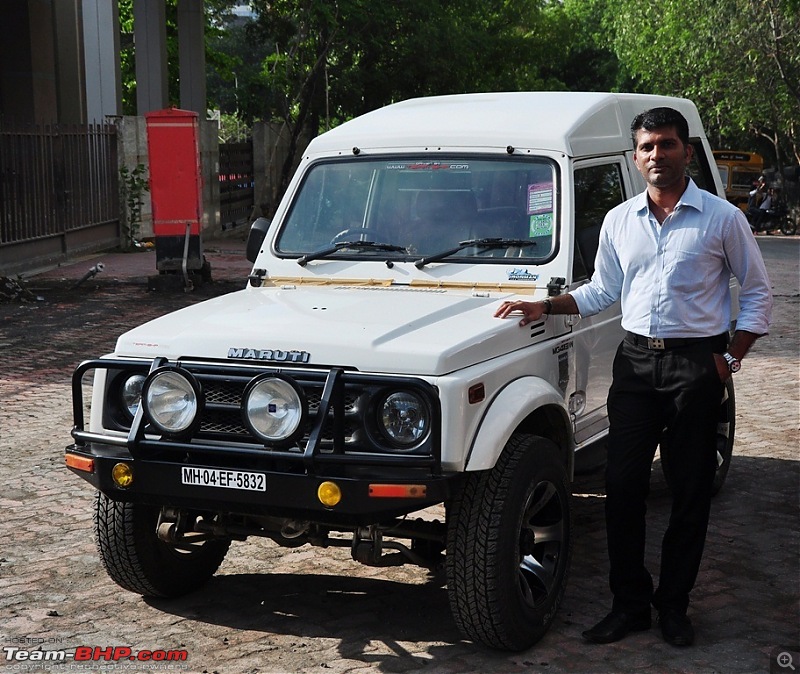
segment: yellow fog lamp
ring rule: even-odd
[[[334,507],[341,501],[342,495],[341,489],[336,483],[329,481],[325,481],[320,484],[317,491],[317,495],[320,502],[327,507]]]
[[[117,486],[123,488],[129,487],[133,481],[133,470],[127,463],[118,463],[113,466],[111,473],[112,479]]]

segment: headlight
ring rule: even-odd
[[[252,432],[263,441],[271,443],[287,443],[297,438],[303,429],[302,423],[306,415],[306,407],[305,398],[302,391],[296,383],[289,379],[275,375],[267,375],[252,382],[245,391],[242,403],[244,420]]]
[[[420,396],[412,392],[395,392],[385,397],[377,407],[377,426],[382,435],[394,446],[400,449],[408,449],[421,443],[427,436],[430,430],[431,422],[431,415],[428,405]]]
[[[129,414],[132,419],[135,415],[141,402],[142,389],[146,376],[142,374],[136,374],[127,378],[123,383],[120,390],[120,396],[122,407]]]
[[[157,370],[148,377],[143,386],[142,395],[145,413],[154,427],[165,434],[178,435],[187,432],[199,418],[198,414],[201,406],[201,390],[199,385],[191,374],[183,370],[170,368]]]

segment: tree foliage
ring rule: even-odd
[[[797,137],[800,126],[800,9],[798,0],[612,0],[608,0],[604,14],[618,59],[637,79],[642,87],[654,92],[691,98],[698,106],[717,146],[724,146],[733,139],[764,138],[770,140],[777,163],[782,165],[787,158],[800,159]]]
[[[122,104],[123,114],[133,115],[137,113],[134,26],[133,6],[135,0],[117,0],[118,4],[120,35],[121,33],[120,58],[122,89]],[[237,0],[204,0],[206,55],[207,71],[228,77],[234,63],[226,51],[217,48],[217,38],[226,32],[222,29],[230,17],[231,8],[236,4]],[[179,48],[177,18],[177,0],[163,0],[165,5],[168,91],[168,104],[179,105]]]
[[[251,0],[252,21],[232,23],[225,18],[235,0],[205,0],[209,108],[218,108],[236,130],[257,120],[284,123],[294,144],[360,114],[398,100],[419,96],[476,91],[523,90],[604,90],[658,93],[688,97],[698,105],[713,146],[766,150],[779,165],[800,159],[800,0],[462,0],[457,3],[440,0]],[[127,110],[135,109],[135,76],[129,40],[122,53]],[[169,54],[176,55],[175,0],[166,0]],[[132,30],[131,0],[119,0],[123,34]],[[170,57],[170,93],[177,99],[177,58]],[[285,184],[295,160],[291,153],[283,172]]]
[[[340,122],[396,100],[426,95],[478,91],[566,88],[562,78],[564,52],[552,37],[560,30],[560,37],[567,38],[559,13],[546,11],[551,4],[543,0],[463,0],[457,4],[440,0],[399,0],[379,4],[370,0],[252,0],[257,19],[248,30],[251,44],[268,45],[271,53],[262,62],[261,76],[269,92],[264,101],[263,116],[287,124],[293,144],[303,132],[313,135]]]

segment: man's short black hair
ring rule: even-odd
[[[657,107],[645,111],[637,115],[633,120],[631,124],[631,136],[634,149],[636,149],[638,131],[643,128],[648,131],[652,131],[659,128],[666,127],[674,127],[679,138],[687,146],[689,142],[689,132],[688,123],[685,117],[678,111],[669,107]]]

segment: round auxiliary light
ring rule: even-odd
[[[163,368],[150,374],[143,385],[142,396],[145,412],[152,425],[163,434],[178,435],[188,432],[199,418],[202,396],[200,386],[191,374],[179,368]]]
[[[141,402],[141,395],[146,376],[142,374],[136,374],[127,378],[124,382],[120,390],[121,402],[124,409],[132,419],[135,415]]]
[[[342,495],[341,489],[336,483],[329,481],[325,481],[320,484],[317,491],[317,495],[320,502],[327,507],[334,507],[341,501]]]
[[[247,425],[256,436],[267,443],[287,443],[296,439],[302,431],[306,412],[305,396],[299,386],[292,380],[284,376],[270,374],[253,380],[244,393],[242,404],[243,415]]]
[[[409,391],[388,394],[377,407],[377,416],[378,428],[385,438],[395,447],[399,449],[405,449],[413,447],[421,443],[427,436],[430,430],[431,422],[431,415],[428,405],[419,395]]]
[[[127,488],[133,483],[133,470],[127,463],[118,463],[113,466],[111,474],[113,482],[118,486],[122,488]]]

